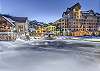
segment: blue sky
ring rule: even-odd
[[[78,2],[80,2],[80,3],[82,6],[82,10],[88,10],[93,9],[95,11],[100,13],[100,0],[0,0],[0,12],[3,13],[9,14],[15,16],[25,16],[32,20],[33,19],[43,22],[53,22],[58,19],[61,18],[63,11],[64,11],[68,8],[66,7],[71,7],[73,5]]]

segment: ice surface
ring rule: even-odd
[[[37,40],[31,41],[26,41],[18,39],[14,42],[10,41],[11,42],[0,41],[0,45],[1,49],[12,48],[29,47],[33,47],[31,46],[35,47],[38,46],[37,50],[36,47],[34,50],[34,48],[19,50],[12,50],[0,52],[0,71],[100,71],[100,61],[99,48],[89,47],[78,47],[77,48],[75,44],[79,43],[81,41],[74,42],[76,41],[69,40],[71,41],[66,41],[62,42],[64,41],[58,42],[57,40],[57,45],[52,45],[55,48],[47,48],[51,46],[50,44],[53,42],[53,44],[56,44],[52,41],[45,41],[47,42],[40,40],[42,41]],[[61,43],[67,47],[69,45],[73,43],[75,43],[73,46],[72,48],[57,49],[57,47],[55,47],[61,44]],[[89,44],[94,45],[98,44],[99,45],[98,43],[88,42],[82,42],[84,45]],[[96,53],[93,51],[98,50],[98,53]],[[41,42],[45,42],[44,44]],[[64,43],[68,43],[67,45]],[[45,45],[46,47],[42,46]],[[37,43],[38,41],[38,45]],[[78,44],[80,46],[81,44],[80,45]]]
[[[0,71],[100,71],[99,65],[99,61],[98,63],[93,60],[91,56],[89,59],[86,57],[79,54],[66,53],[66,54],[52,52],[42,51],[43,52],[37,51],[30,51],[26,50],[28,51],[13,51],[1,54],[0,55]]]

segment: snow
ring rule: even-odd
[[[99,39],[97,38],[92,38],[90,39],[85,39],[83,40],[91,41],[95,41],[100,42],[100,37]]]
[[[14,25],[13,22],[16,22],[11,19],[3,16],[6,20],[7,20],[13,25]]]
[[[0,49],[3,50],[7,50],[11,48],[13,48],[20,47],[22,44],[27,43],[29,42],[24,40],[18,39],[15,41],[0,41]]]
[[[28,41],[23,40],[18,38],[18,39],[15,40],[17,41],[0,41],[0,50],[4,49],[3,50],[10,48],[24,47],[28,46],[31,47],[34,45],[48,45],[49,43],[49,42],[62,41],[70,43],[80,43],[91,44],[98,45],[99,47],[100,44],[96,42],[97,43],[88,41],[83,41],[79,40],[81,41],[77,40],[62,40],[58,39],[54,40],[47,40],[35,39],[32,37],[31,36],[32,39]],[[29,45],[26,45],[27,44]]]
[[[63,53],[65,54],[61,53],[52,52],[42,51],[43,52],[39,51],[30,50],[27,50],[23,51],[17,51],[9,52],[2,54],[1,53],[0,62],[0,71],[100,71],[99,63],[97,63],[94,61],[92,61],[92,57],[89,57],[89,59],[86,57],[82,55],[74,53]]]
[[[96,45],[96,43],[92,42],[85,41],[83,42],[84,41],[72,40],[63,40],[65,41],[57,40],[37,40],[33,38],[33,40],[28,41],[22,40],[18,38],[17,40],[13,42],[14,41],[0,41],[0,48],[4,50],[7,49],[12,48],[29,47],[33,46],[33,47],[37,45],[45,45],[48,47],[46,48],[42,46],[39,46],[38,49],[32,49],[16,50],[6,51],[0,52],[0,71],[100,71],[100,61],[99,57],[100,57],[99,53],[94,53],[95,48],[91,48],[87,47],[86,48],[82,47],[79,49],[83,50],[87,50],[91,52],[78,51],[73,45],[74,49],[57,49],[55,48],[57,45],[53,48],[48,48],[50,43],[52,43],[56,41],[57,41],[58,44],[62,44],[59,42],[58,41],[64,42],[69,44],[76,43],[83,43],[85,46],[85,44],[89,44]],[[97,51],[100,52],[99,48],[95,50],[99,50]],[[98,42],[97,44],[100,46],[100,45]],[[45,49],[46,50],[41,50],[41,49]]]

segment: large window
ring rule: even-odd
[[[18,28],[19,30],[17,31],[22,32],[23,30],[23,25],[22,25],[18,26]]]

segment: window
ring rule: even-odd
[[[62,21],[64,21],[63,19]]]
[[[18,26],[19,32],[22,31],[23,31],[23,25],[19,25],[21,26]]]

